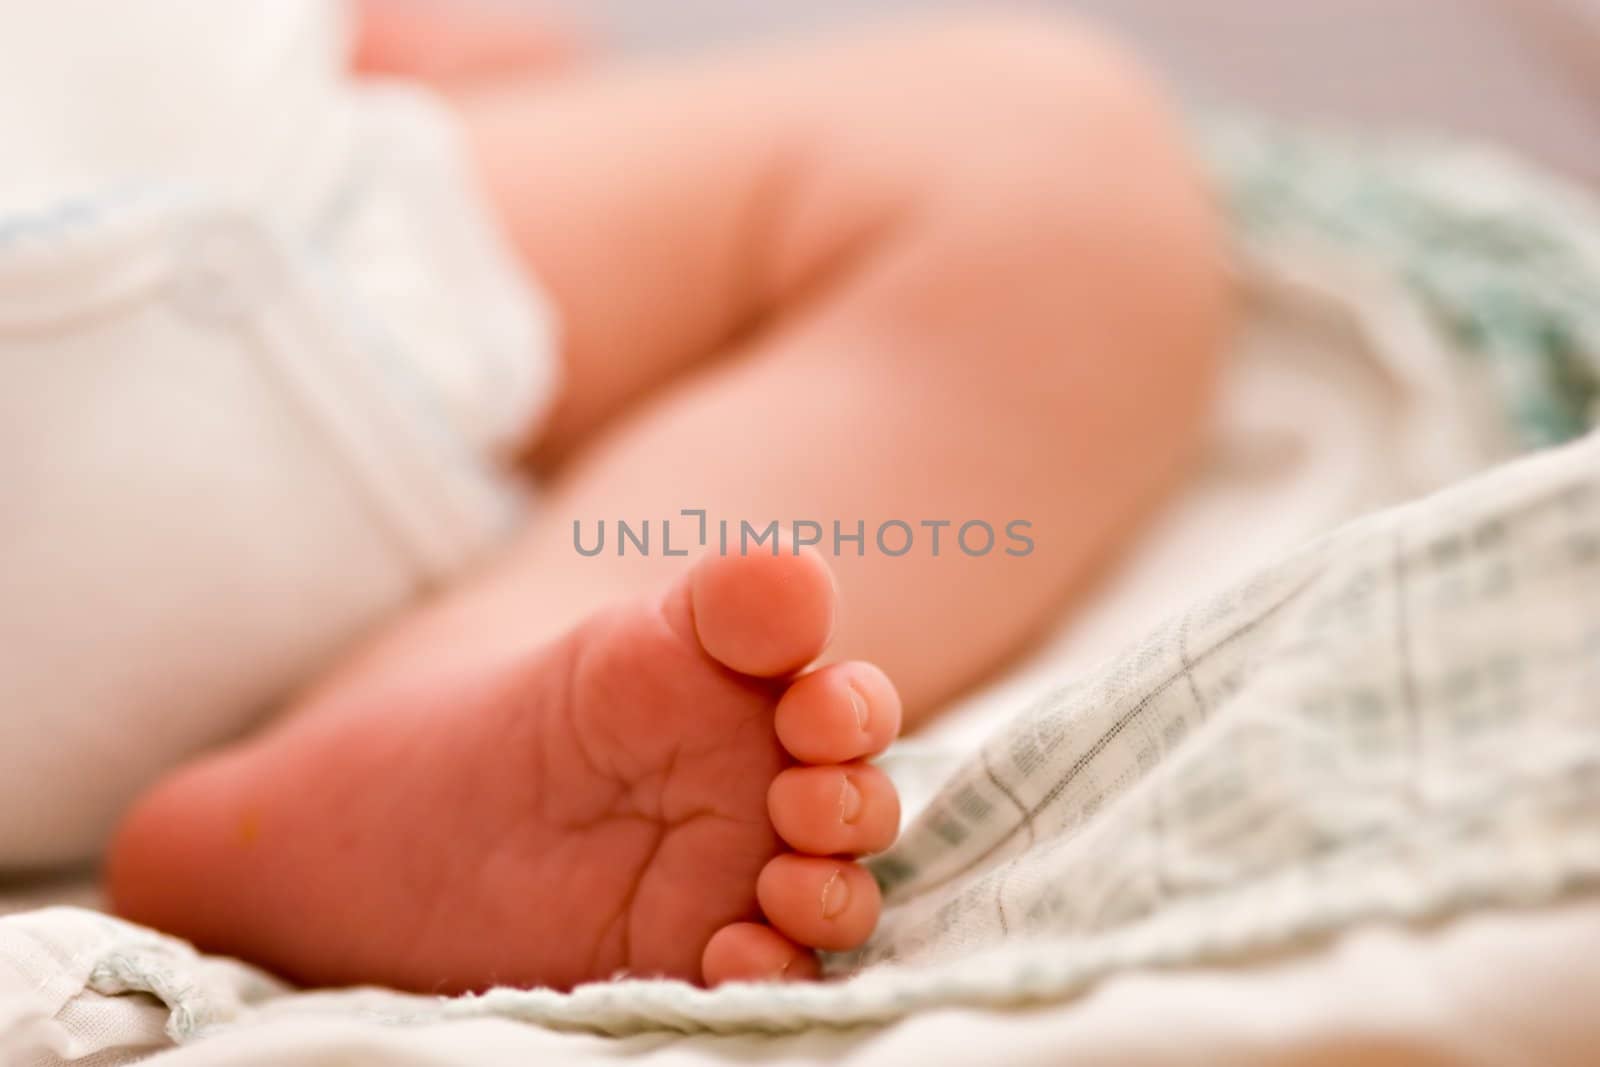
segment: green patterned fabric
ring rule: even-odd
[[[1228,203],[1240,240],[1247,245],[1312,245],[1361,260],[1392,277],[1421,301],[1451,347],[1483,363],[1519,444],[1532,449],[1579,437],[1600,417],[1600,196],[1486,150],[1433,140],[1384,140],[1313,131],[1230,115],[1200,117],[1201,145]]]

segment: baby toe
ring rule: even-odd
[[[862,855],[881,851],[891,845],[899,829],[900,809],[898,794],[888,776],[874,766],[857,763],[840,766],[809,766],[790,768],[775,777],[768,791],[769,818],[779,835],[795,851],[821,856],[840,854]]]
[[[696,562],[687,579],[691,610],[697,638],[706,653],[732,671],[771,679],[794,673],[816,658],[826,647],[832,632],[837,595],[831,573],[822,558],[810,548],[796,549],[786,534],[769,554],[760,550],[747,555],[709,555]]]
[[[781,744],[800,762],[816,764],[835,764],[876,754],[888,746],[900,732],[901,703],[896,689],[882,670],[867,662],[852,661],[829,665],[796,679],[782,696],[775,711],[774,727]]]
[[[786,853],[768,862],[757,880],[757,898],[766,917],[777,930],[799,944],[832,951],[842,951],[857,947],[869,937],[881,912],[881,894],[870,873],[857,863]]]
[[[712,986],[731,981],[775,981],[810,980],[820,976],[820,968],[814,952],[795,943],[768,926],[749,922],[731,924],[718,930],[707,944],[702,957],[702,974],[705,985]]]

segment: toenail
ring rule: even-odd
[[[841,821],[846,824],[853,824],[860,815],[863,801],[861,793],[848,775],[842,775],[839,808]]]
[[[824,919],[832,919],[842,913],[849,903],[849,889],[843,877],[842,869],[836,869],[824,885],[821,894],[821,912]]]
[[[850,702],[860,729],[864,731],[868,728],[869,714],[869,708],[866,700],[853,684],[847,686]]]

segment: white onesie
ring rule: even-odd
[[[415,86],[354,82],[346,73],[343,10],[314,0],[58,0],[8,7],[0,37],[0,872],[91,861],[133,795],[179,761],[248,729],[358,634],[490,548],[511,525],[521,500],[496,455],[535,423],[549,394],[554,364],[550,317],[498,240],[446,110]]]

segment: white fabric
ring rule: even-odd
[[[162,0],[134,5],[69,0],[7,6],[0,50],[0,468],[0,872],[91,860],[133,794],[188,755],[239,733],[364,627],[486,551],[509,526],[517,494],[495,471],[495,452],[535,420],[554,364],[548,318],[498,243],[444,110],[414,88],[352,85],[343,74],[340,9],[307,0]]]
[[[195,958],[180,946],[80,912],[35,912],[0,925],[8,940],[23,936],[51,945],[70,967],[41,956],[23,980],[0,985],[0,1005],[29,1004],[37,1033],[110,1057],[159,1045],[158,1027],[207,1037],[155,1058],[173,1064],[317,1063],[329,1058],[423,1064],[637,1061],[643,1052],[656,1064],[722,1064],[735,1055],[809,1062],[970,1062],[976,1057],[1010,1062],[1311,1064],[1386,1055],[1443,1064],[1579,1064],[1600,1035],[1586,1006],[1600,988],[1594,955],[1569,950],[1600,932],[1600,904],[1582,899],[1519,912],[1501,907],[1422,929],[1357,924],[1322,941],[1299,942],[1270,957],[1239,951],[1226,963],[1151,970],[1115,966],[1084,995],[1009,1013],[934,1007],[886,1029],[681,1037],[658,1032],[616,1041],[479,1016],[484,1013],[627,1030],[654,1016],[674,1028],[697,1023],[778,1029],[793,1006],[748,990],[707,995],[656,982],[593,990],[581,1002],[538,993],[453,1003],[372,992],[285,995],[244,968]],[[1094,604],[1028,665],[974,698],[938,734],[900,749],[896,777],[915,793],[921,778],[937,782],[1028,694],[1124,644],[1158,618],[1348,515],[1424,490],[1494,458],[1500,447],[1488,425],[1451,412],[1471,411],[1445,366],[1390,347],[1414,339],[1412,310],[1352,278],[1342,266],[1303,262],[1256,265],[1251,322],[1226,385],[1215,445],[1196,483],[1134,552]],[[111,1014],[115,991],[131,981],[164,990],[179,1013]],[[38,1063],[55,1065],[62,1058],[46,1049]]]
[[[400,1027],[364,1018],[361,1003],[306,1005],[307,997],[277,1002],[251,1022],[174,1050],[166,1034],[167,1012],[158,1001],[74,991],[61,975],[83,975],[85,968],[18,951],[17,932],[0,927],[0,956],[30,969],[0,971],[0,991],[37,981],[34,1017],[0,1016],[0,1062],[28,1067],[113,1067],[167,1048],[148,1062],[163,1067],[318,1067],[329,1062],[433,1067],[520,1067],[525,1064],[648,1064],[652,1067],[726,1067],[728,1063],[965,1065],[975,1063],[1116,1065],[1120,1067],[1318,1067],[1331,1064],[1423,1064],[1458,1067],[1589,1067],[1598,1032],[1587,1006],[1600,984],[1600,955],[1572,949],[1600,941],[1600,900],[1590,899],[1538,910],[1486,911],[1429,928],[1361,927],[1306,952],[1244,961],[1236,966],[1132,972],[1114,977],[1076,1002],[1005,1011],[939,1008],[887,1028],[819,1029],[789,1035],[649,1033],[621,1039],[546,1029],[500,1018],[477,1018]],[[70,927],[57,921],[50,936],[62,937]]]

